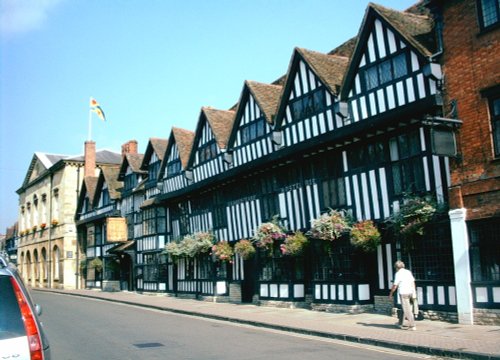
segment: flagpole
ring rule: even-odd
[[[89,117],[88,134],[88,141],[91,141],[91,126],[92,114],[92,110],[89,106]],[[92,97],[90,97],[89,101],[89,105],[91,103]]]

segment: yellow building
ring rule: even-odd
[[[22,186],[17,190],[19,197],[19,208],[18,221],[19,227],[18,266],[27,284],[36,287],[63,288],[73,289],[78,287],[78,260],[80,250],[77,245],[75,214],[78,195],[84,175],[98,172],[99,166],[121,163],[121,154],[106,150],[96,151],[94,142],[88,140],[85,144],[85,154],[77,156],[58,155],[36,152],[33,157]]]

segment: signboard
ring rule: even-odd
[[[106,218],[107,232],[107,242],[123,242],[127,241],[127,228],[126,219],[122,217],[116,217],[112,218]]]
[[[436,155],[445,156],[449,156],[453,157],[457,155],[457,147],[455,135],[453,129],[441,127],[433,127],[431,131],[432,153]]]

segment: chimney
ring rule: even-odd
[[[122,157],[124,157],[126,153],[127,154],[137,154],[138,142],[135,140],[131,140],[122,145]]]
[[[94,177],[95,175],[96,163],[96,148],[95,143],[96,142],[88,140],[90,141],[85,141],[84,164],[84,175],[85,177],[90,176]]]

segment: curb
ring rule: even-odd
[[[34,291],[47,292],[63,295],[93,299],[141,307],[184,315],[192,316],[247,325],[300,334],[314,336],[362,344],[383,347],[408,352],[434,356],[460,359],[483,360],[498,360],[500,357],[494,355],[464,351],[448,350],[438,348],[413,345],[408,345],[396,342],[359,337],[354,335],[348,335],[344,334],[302,329],[290,326],[278,325],[271,324],[259,321],[245,320],[232,317],[217,315],[200,313],[195,311],[183,310],[162,306],[152,305],[131,301],[104,298],[97,296],[71,293],[67,293],[62,291],[44,290],[33,288]]]

